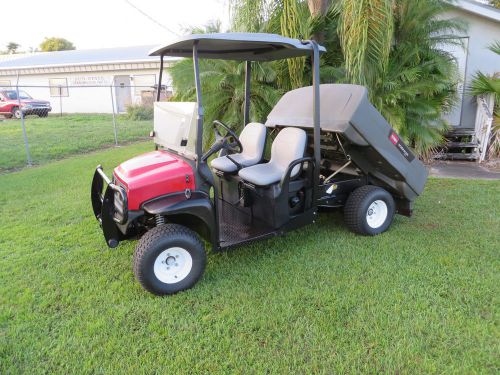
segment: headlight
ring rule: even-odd
[[[121,222],[124,217],[125,209],[126,209],[124,200],[121,193],[115,190],[114,194],[114,198],[115,218],[119,220]]]
[[[21,108],[26,109],[31,109],[34,107],[32,105],[28,104],[25,105]]]

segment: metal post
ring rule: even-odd
[[[21,116],[21,122],[23,133],[23,135],[27,157],[27,166],[32,166],[32,162],[30,152],[29,146],[25,124],[24,114],[22,110],[18,84],[19,80],[19,74],[17,74],[16,89],[18,102],[18,106]]]
[[[201,86],[199,74],[198,48],[198,41],[195,41],[193,45],[193,60],[194,72],[196,88],[196,92],[198,112],[197,121],[197,128],[196,149],[197,161],[200,162],[201,160],[203,149],[202,151],[203,129],[203,112],[201,92]]]
[[[162,54],[160,57],[160,66],[159,77],[159,81],[157,91],[157,96],[156,101],[159,102],[161,97],[161,88],[163,72],[164,59],[164,55]]]
[[[314,139],[314,156],[315,160],[314,173],[314,178],[313,203],[315,207],[317,203],[317,191],[316,187],[319,186],[320,166],[321,159],[320,146],[320,61],[318,44],[313,40],[310,41],[313,51],[312,57],[313,89],[313,99]]]
[[[58,87],[59,91],[60,113],[60,117],[62,117],[62,111],[63,113],[62,106],[62,86],[59,85]]]
[[[250,101],[250,97],[251,87],[250,89],[251,81],[251,61],[246,61],[245,78],[245,93],[244,114],[244,122],[243,126],[247,125],[249,121]]]
[[[112,119],[114,132],[115,146],[118,146],[117,133],[116,123],[115,112],[115,108],[113,92],[114,84],[114,77],[113,80],[110,86],[110,93],[112,108]]]

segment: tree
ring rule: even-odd
[[[459,79],[455,58],[442,48],[448,44],[461,44],[455,37],[454,31],[463,31],[465,27],[460,21],[442,19],[438,16],[451,6],[443,0],[398,0],[393,11],[393,35],[387,61],[383,65],[374,63],[376,76],[372,76],[368,85],[372,102],[415,150],[419,155],[428,156],[432,149],[443,142],[443,134],[449,126],[442,117],[443,113],[451,110],[457,98],[456,89]]]
[[[204,138],[203,143],[206,148],[213,141],[213,133],[211,129],[212,122],[217,119],[227,124],[237,132],[243,128],[243,113],[245,97],[245,64],[242,62],[200,59],[199,64],[201,86],[203,99],[204,115]],[[283,93],[276,85],[276,73],[273,69],[273,65],[268,63],[258,63],[254,62],[252,66],[250,108],[250,121],[264,122],[265,118]],[[172,78],[175,94],[171,101],[196,101],[196,95],[193,76],[193,59],[183,59],[170,68],[169,72]],[[212,23],[203,28],[194,28],[190,31],[197,33],[220,32],[220,23]]]
[[[7,49],[7,53],[11,54],[15,54],[20,46],[18,43],[13,42],[9,42],[6,47]]]
[[[448,127],[441,114],[450,109],[456,97],[454,86],[458,83],[455,58],[441,49],[448,43],[458,43],[452,32],[464,29],[464,25],[455,20],[440,20],[438,16],[451,7],[445,0],[332,0],[330,7],[324,16],[315,16],[310,8],[309,20],[298,19],[306,38],[311,35],[324,34],[324,44],[328,51],[322,58],[321,76],[322,82],[346,82],[364,85],[368,88],[371,100],[377,108],[400,134],[423,157],[443,140],[442,134]],[[310,67],[308,63],[303,70],[303,83],[309,82]],[[278,71],[278,87],[288,90],[282,83],[288,80]],[[276,32],[273,19],[272,13],[267,24],[269,31]],[[276,13],[286,12],[287,8],[281,5],[272,8]],[[299,6],[305,2],[296,0]],[[294,77],[289,70],[287,76]],[[287,0],[279,0],[282,5]],[[316,6],[320,0],[315,0]]]
[[[425,156],[436,146],[442,142],[447,125],[441,114],[451,108],[456,98],[455,86],[459,81],[454,57],[442,49],[448,43],[459,43],[452,33],[465,27],[457,20],[443,20],[438,16],[450,6],[446,0],[331,0],[329,8],[325,11],[325,0],[231,0],[232,31],[270,32],[301,39],[321,36],[327,49],[321,60],[321,81],[360,84],[368,88],[371,101],[389,122],[420,156]],[[208,90],[218,94],[204,102],[207,119],[216,115],[225,116],[241,124],[237,109],[241,110],[243,86],[243,70],[241,64],[228,65],[217,62],[201,66],[208,71],[201,74],[204,93]],[[266,98],[265,105],[251,107],[259,109],[259,113],[253,113],[255,119],[264,119],[279,95],[293,88],[310,84],[311,61],[305,58],[296,58],[264,64],[254,64],[268,75],[257,77],[255,68],[252,75],[253,88],[261,90],[257,97]],[[176,71],[186,62],[181,62],[171,70],[174,84],[179,93],[188,87],[180,85],[181,73]]]
[[[44,52],[57,51],[69,50],[73,50],[76,48],[75,47],[72,42],[69,41],[63,38],[59,38],[55,37],[48,38],[46,37],[42,43],[40,45],[40,50]]]
[[[491,6],[495,7],[496,8],[500,9],[500,0],[490,0],[489,2]]]
[[[308,7],[311,15],[314,18],[320,18],[325,16],[330,6],[331,0],[307,0]],[[312,35],[312,38],[320,44],[324,42],[325,38],[324,31],[320,30]]]

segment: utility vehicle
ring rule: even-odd
[[[206,255],[202,239],[218,250],[279,235],[315,222],[320,207],[343,207],[347,227],[361,235],[376,235],[388,229],[396,212],[410,217],[414,200],[423,190],[427,177],[427,170],[369,101],[366,88],[360,86],[339,84],[319,84],[319,55],[326,50],[314,41],[301,41],[271,34],[245,33],[218,34],[192,35],[152,51],[151,55],[160,56],[160,88],[164,56],[193,57],[196,103],[160,102],[160,92],[154,107],[154,139],[157,150],[132,158],[116,167],[110,179],[98,165],[92,181],[91,196],[94,213],[101,225],[107,245],[113,248],[126,239],[140,237],[134,254],[133,265],[135,276],[144,289],[158,295],[171,294],[192,287],[200,278],[205,269]],[[203,152],[203,109],[199,65],[199,58],[245,61],[245,80],[244,128],[239,136],[232,129],[236,124],[225,124],[219,120],[212,123],[216,142],[207,150]],[[271,111],[265,124],[250,121],[251,71],[252,63],[300,56],[310,57],[312,64],[312,85],[287,92]],[[269,161],[265,155],[265,143],[272,143]]]

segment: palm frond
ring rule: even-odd
[[[492,52],[493,52],[499,55],[500,55],[500,41],[498,40],[494,42],[488,47]]]
[[[494,94],[497,102],[500,100],[500,78],[493,76],[488,76],[480,72],[476,72],[474,75],[469,88],[470,93],[475,96],[489,94]]]

